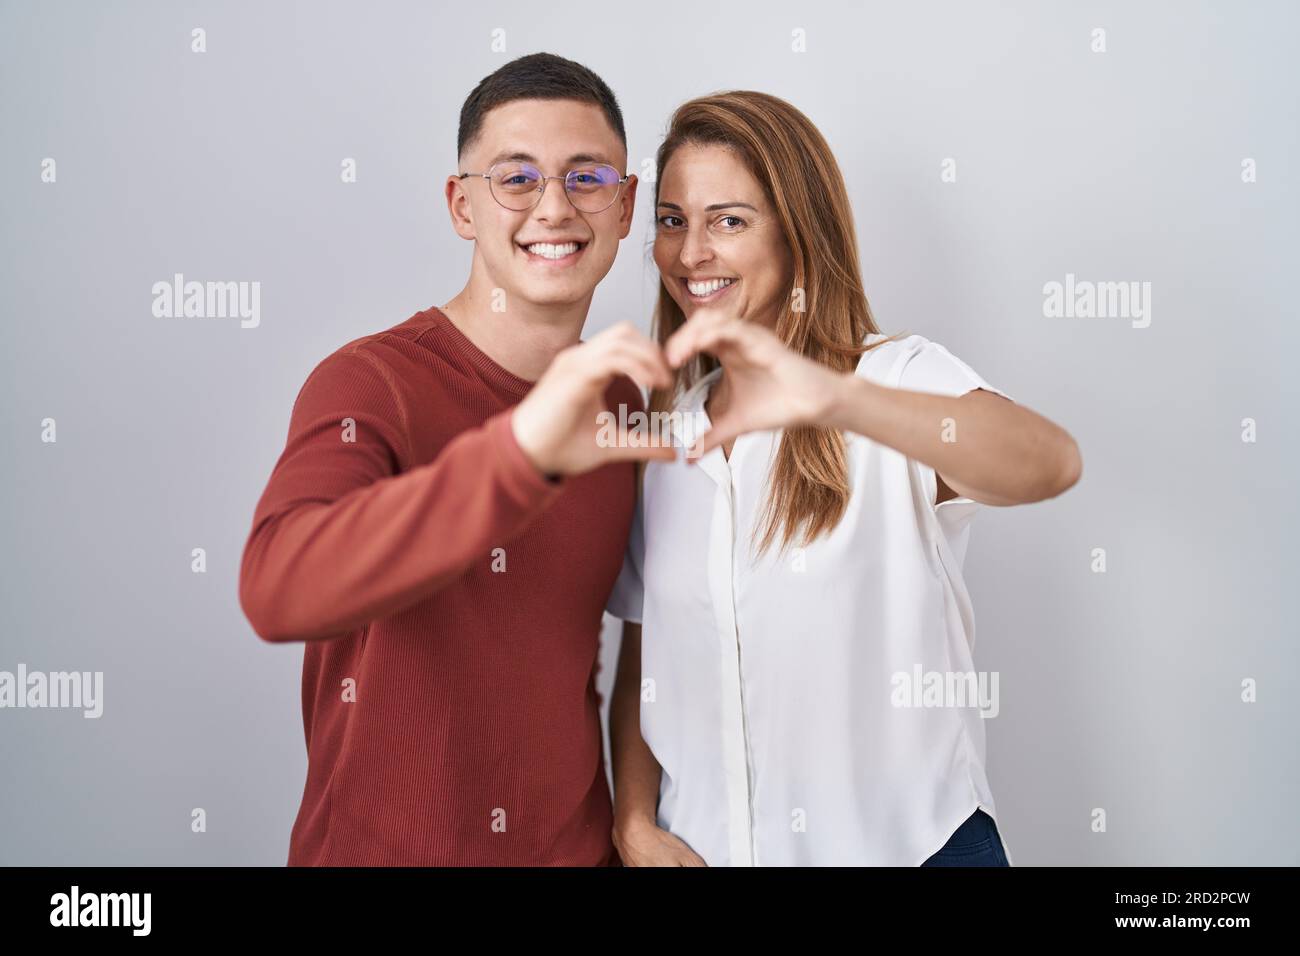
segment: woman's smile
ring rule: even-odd
[[[739,283],[740,279],[732,277],[716,277],[703,279],[692,279],[682,278],[680,281],[689,301],[699,304],[714,302],[728,293],[733,287]]]

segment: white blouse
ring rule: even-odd
[[[759,537],[769,463],[780,439],[780,430],[740,435],[728,460],[717,447],[690,465],[683,459],[648,464],[626,559],[607,610],[642,626],[641,732],[662,768],[657,824],[681,838],[710,865],[921,865],[978,807],[997,819],[985,768],[984,712],[997,713],[987,697],[957,691],[975,689],[973,610],[961,573],[971,520],[982,504],[961,496],[935,506],[935,470],[861,435],[846,433],[851,496],[844,518],[828,536],[781,554],[778,542],[758,559],[748,544]],[[884,386],[956,396],[979,387],[1004,395],[941,345],[915,334],[864,353],[855,373]],[[721,370],[715,370],[682,395],[675,407],[707,425],[704,403]]]

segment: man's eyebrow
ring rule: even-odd
[[[514,151],[503,151],[488,161],[489,167],[498,163],[508,161],[514,161],[535,163],[538,161],[532,155],[524,152]]]
[[[579,153],[570,156],[565,164],[571,166],[577,163],[596,163],[607,164],[613,166],[613,164],[601,154],[587,153]]]
[[[747,203],[736,201],[735,202],[717,203],[706,206],[704,211],[708,212],[731,208],[745,208],[756,212],[760,211],[755,207]],[[662,208],[666,208],[678,211],[682,211],[679,205],[661,200],[657,205]]]
[[[489,167],[501,162],[526,162],[538,166],[539,160],[528,152],[504,150],[487,162]],[[577,153],[568,157],[564,164],[569,168],[578,163],[599,163],[613,165],[603,155],[595,153]]]

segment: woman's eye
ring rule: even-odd
[[[668,215],[659,217],[658,223],[665,228],[674,229],[679,227],[681,221],[679,217]]]
[[[717,222],[725,228],[729,230],[733,230],[741,228],[745,225],[745,221],[741,217],[731,215],[721,217]]]

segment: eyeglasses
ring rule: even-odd
[[[494,164],[486,173],[460,173],[457,178],[479,176],[487,180],[493,198],[504,208],[514,211],[525,211],[539,203],[549,179],[558,179],[564,181],[565,195],[573,206],[580,211],[590,213],[600,212],[610,207],[617,199],[629,176],[620,176],[615,168],[606,164],[593,164],[572,169],[563,176],[546,177],[532,164],[513,161]]]

